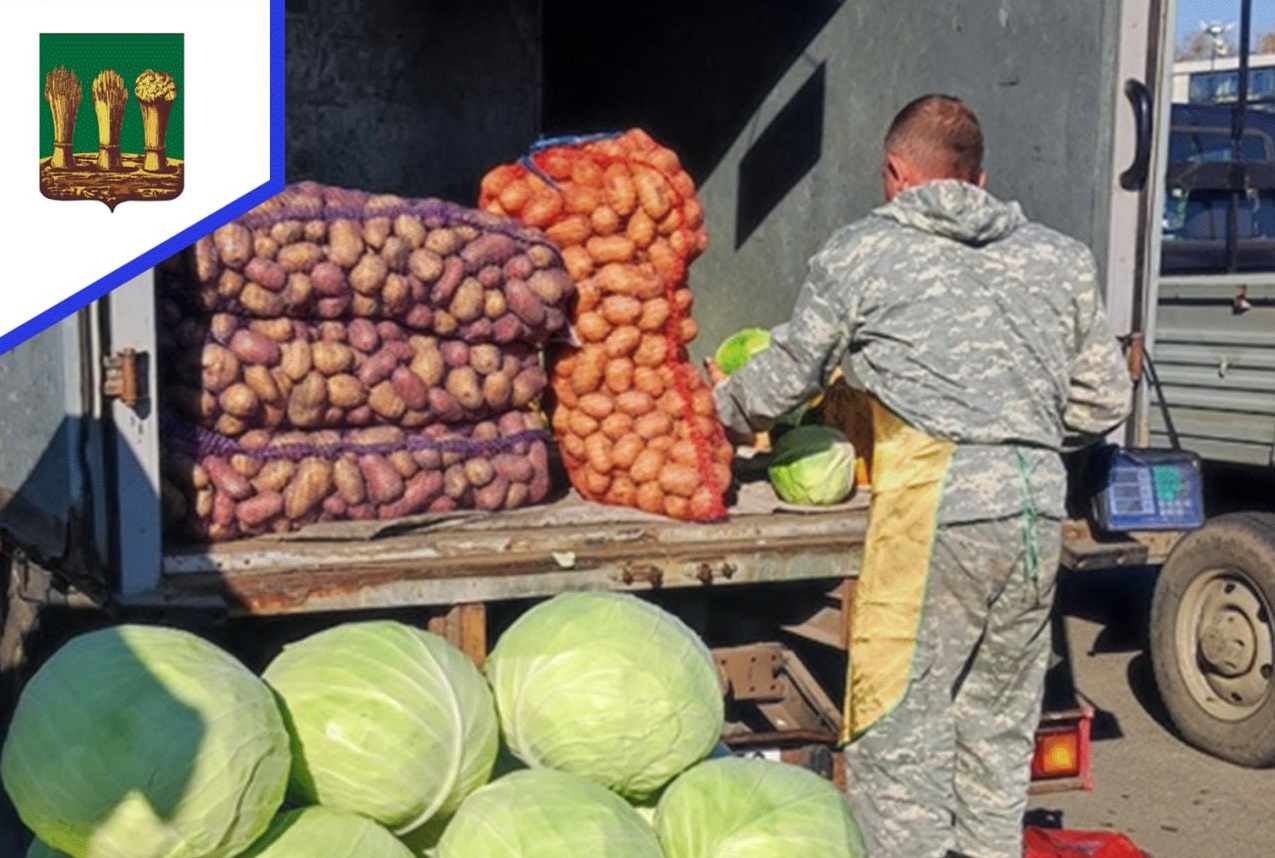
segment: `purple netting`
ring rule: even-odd
[[[270,444],[255,449],[244,446],[241,442],[201,428],[173,421],[161,421],[161,432],[170,450],[182,452],[193,457],[244,455],[260,460],[283,459],[297,461],[312,457],[334,459],[345,454],[387,455],[400,451],[417,452],[427,450],[473,456],[489,456],[512,451],[529,442],[549,440],[551,434],[546,430],[526,430],[486,440],[458,437],[431,438],[420,435],[405,435],[401,442],[359,442],[349,437],[331,444],[294,443]]]
[[[391,321],[310,322],[297,319],[263,320],[226,313],[190,316],[169,295],[160,301],[159,373],[164,406],[186,421],[231,437],[255,429],[332,429],[392,425],[411,430],[438,423],[471,424],[532,404],[548,385],[538,349],[521,343],[468,345],[424,336]],[[303,377],[288,372],[289,349],[307,355]],[[239,406],[227,406],[225,396],[238,397]],[[316,383],[323,396],[314,400]],[[331,385],[343,386],[339,396]]]
[[[464,509],[491,511],[517,508],[544,501],[552,487],[547,433],[536,416],[511,411],[497,421],[412,434],[393,429],[285,433],[274,437],[256,432],[255,443],[232,439],[167,419],[161,423],[165,453],[161,475],[161,497],[164,519],[172,532],[203,541],[217,542],[272,532],[286,533],[316,522],[391,520],[423,513],[443,513]]]
[[[380,217],[394,218],[404,214],[418,217],[430,228],[465,225],[489,232],[501,233],[527,246],[537,244],[558,250],[543,232],[518,221],[435,198],[406,199],[356,190],[323,186],[313,183],[300,183],[288,186],[275,200],[289,199],[275,207],[268,201],[239,218],[239,222],[250,229],[267,228],[287,220],[322,220],[328,223],[340,220],[364,220]],[[295,196],[314,201],[311,205],[297,203]]]
[[[183,266],[166,267],[159,287],[193,314],[224,312],[258,317],[340,321],[362,318],[392,320],[416,331],[473,343],[541,345],[568,330],[567,315],[577,289],[556,246],[541,232],[512,219],[434,199],[412,200],[307,184],[295,186],[195,243]],[[344,224],[340,240],[333,238],[337,224]]]

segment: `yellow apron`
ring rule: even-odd
[[[911,427],[873,398],[872,500],[863,563],[856,585],[850,619],[849,676],[842,740],[846,743],[862,734],[901,703],[909,688],[942,492],[955,444],[931,438]]]

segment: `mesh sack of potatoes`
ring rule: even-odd
[[[568,272],[576,281],[577,298],[571,320],[579,345],[551,351],[552,424],[571,483],[587,498],[682,519],[709,521],[725,517],[733,452],[713,408],[710,386],[689,358],[686,347],[697,335],[687,283],[688,265],[708,246],[702,207],[692,181],[674,153],[637,128],[626,133],[545,142],[520,162],[497,167],[482,179],[480,208],[540,228],[559,246]]]
[[[474,343],[541,345],[567,326],[566,311],[575,290],[558,251],[543,233],[513,220],[435,199],[410,199],[301,182],[198,241],[187,258],[188,270],[160,284],[193,312],[224,312],[262,318],[292,317],[317,320],[390,319],[417,332]]]
[[[435,423],[474,423],[511,410],[528,408],[548,385],[538,347],[519,343],[475,343],[418,333],[390,320],[309,321],[287,318],[263,319],[223,313],[189,315],[169,296],[160,304],[159,369],[164,400],[168,409],[185,422],[234,438],[254,429],[321,429],[391,425],[413,430]]]
[[[441,513],[459,509],[506,510],[541,502],[550,490],[548,439],[542,418],[532,413],[512,412],[468,427],[436,425],[415,432],[385,425],[365,429],[276,432],[256,429],[234,439],[185,424],[168,422],[163,427],[165,454],[162,460],[162,503],[165,521],[177,535],[214,542],[270,533],[285,533],[318,521],[390,520],[421,513]]]

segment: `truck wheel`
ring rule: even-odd
[[[1275,515],[1239,513],[1216,517],[1178,542],[1161,571],[1153,597],[1150,631],[1150,653],[1159,694],[1175,726],[1189,743],[1217,757],[1251,768],[1275,765],[1275,611]]]

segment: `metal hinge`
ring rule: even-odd
[[[104,397],[117,399],[128,407],[136,409],[145,397],[140,367],[145,354],[132,348],[126,348],[103,358],[104,376],[102,390]]]

